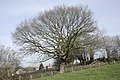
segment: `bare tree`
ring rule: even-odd
[[[13,75],[11,74],[14,72],[14,68],[19,65],[20,61],[18,60],[21,59],[17,57],[19,56],[15,53],[17,52],[15,52],[11,49],[10,48],[6,48],[2,45],[0,45],[0,79],[2,79],[3,80],[8,78]]]
[[[54,7],[54,9],[42,12],[40,15],[31,20],[22,22],[16,29],[16,30],[13,34],[14,43],[16,43],[22,46],[24,51],[27,53],[33,53],[37,52],[43,54],[45,54],[51,57],[55,57],[57,56],[61,61],[61,65],[64,65],[64,61],[65,63],[71,51],[73,51],[75,47],[76,49],[75,43],[78,38],[79,37],[84,35],[93,33],[96,30],[97,26],[95,21],[93,17],[93,13],[87,7],[83,6],[72,6],[70,7],[66,6],[62,5],[64,6],[58,6]],[[80,49],[80,44],[79,47]]]
[[[100,37],[99,40],[100,42],[99,47],[106,50],[107,58],[108,63],[110,63],[111,55],[111,51],[113,50],[114,44],[112,37],[108,36],[104,36],[104,35]]]
[[[93,59],[94,53],[94,49],[95,51],[98,46],[98,30],[95,30],[97,31],[93,34],[87,34],[79,37],[77,41],[76,39],[75,45],[76,45],[78,49],[73,49],[76,51],[73,53],[77,53],[75,54],[78,59],[79,61],[80,59],[81,64],[91,64],[89,63],[93,62],[94,57]]]
[[[118,35],[114,37],[114,42],[117,47],[120,47],[120,35],[119,37]]]
[[[114,46],[113,49],[112,54],[113,52],[114,57],[116,57],[116,59],[120,60],[120,36],[116,35],[118,36],[113,37]]]

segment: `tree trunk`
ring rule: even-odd
[[[64,73],[65,69],[64,64],[65,66],[65,63],[61,63],[60,66],[60,73]]]
[[[94,60],[93,56],[91,56],[90,59],[89,64],[91,64]]]
[[[110,63],[110,52],[107,48],[106,50],[107,54],[107,61],[109,65]]]

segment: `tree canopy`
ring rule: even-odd
[[[18,25],[14,33],[13,34],[13,39],[14,43],[18,44],[18,45],[22,46],[22,51],[24,51],[26,53],[38,53],[45,54],[49,56],[56,57],[56,56],[60,58],[63,62],[66,61],[66,60],[71,52],[72,51],[76,48],[80,48],[84,46],[82,43],[78,46],[76,46],[76,42],[79,38],[80,39],[82,40],[84,35],[92,35],[95,31],[97,28],[97,26],[93,16],[93,14],[89,8],[85,6],[68,6],[62,5],[64,6],[57,6],[52,9],[42,12],[36,17],[32,19],[23,21],[20,25]]]

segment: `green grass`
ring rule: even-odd
[[[68,73],[60,74],[58,75],[45,77],[37,79],[32,79],[35,80],[120,80],[120,64],[110,64],[112,65],[107,65],[95,68],[85,69],[81,71],[76,71]]]

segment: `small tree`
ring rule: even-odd
[[[103,48],[106,50],[107,56],[107,60],[109,64],[110,62],[110,58],[112,49],[111,49],[113,45],[113,40],[112,42],[111,37],[107,36],[103,36],[105,37],[102,37],[103,44]]]
[[[60,62],[62,63],[60,63],[63,67],[69,55],[75,48],[80,48],[80,45],[79,47],[75,47],[75,43],[76,41],[79,37],[84,35],[93,33],[96,29],[97,27],[91,11],[86,7],[84,6],[73,6],[69,7],[62,5],[64,6],[59,6],[53,7],[55,8],[51,10],[45,11],[42,13],[37,17],[29,21],[25,21],[18,26],[13,34],[14,43],[16,43],[22,46],[24,51],[27,53],[33,53],[37,52],[39,53],[48,55],[49,57],[53,57],[53,58],[57,56],[61,61]],[[62,71],[60,72],[65,72],[63,71]],[[62,70],[64,70],[63,68]]]
[[[41,63],[39,67],[39,70],[43,70],[44,68],[43,64]]]
[[[6,48],[2,45],[0,45],[0,78],[3,80],[8,79],[6,78],[11,77],[13,72],[14,72],[15,67],[17,67],[20,63],[20,58],[19,58],[17,53],[15,52],[13,52],[15,51],[9,48]]]
[[[114,46],[112,52],[112,56],[113,56],[118,60],[120,60],[120,36],[116,35],[118,36],[113,37]]]

